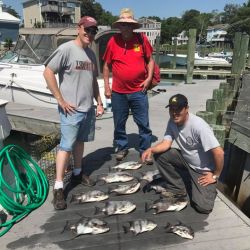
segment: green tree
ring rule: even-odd
[[[11,38],[6,38],[4,42],[4,46],[6,49],[7,47],[9,51],[13,45],[13,42]]]
[[[14,9],[10,6],[7,7],[6,5],[3,5],[3,10],[8,13],[20,19],[21,19],[20,15],[14,10],[16,9]]]
[[[167,43],[171,44],[172,38],[173,36],[177,36],[177,34],[181,32],[183,29],[182,20],[179,18],[175,17],[172,17],[162,20],[161,25],[161,42],[162,44]]]

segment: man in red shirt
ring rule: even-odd
[[[123,160],[128,153],[128,138],[126,132],[126,123],[129,113],[129,109],[131,109],[133,118],[139,129],[139,147],[140,155],[151,146],[151,142],[152,132],[149,126],[148,103],[147,90],[151,82],[153,73],[154,63],[152,56],[152,52],[153,50],[147,38],[144,34],[134,32],[134,30],[139,28],[142,26],[133,18],[133,13],[130,9],[126,8],[121,10],[120,19],[113,24],[113,27],[119,29],[120,33],[116,34],[109,40],[103,59],[104,59],[103,74],[105,86],[105,94],[106,98],[111,98],[114,123],[114,142],[117,149],[116,160]],[[112,91],[110,86],[109,79],[110,69],[112,69]],[[152,159],[146,159],[147,164],[153,164]]]

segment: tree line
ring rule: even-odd
[[[250,0],[247,0],[243,5],[233,4],[226,4],[223,11],[214,10],[210,13],[203,13],[197,10],[193,9],[185,11],[181,17],[171,17],[162,19],[156,16],[148,16],[147,18],[153,19],[157,21],[161,22],[161,44],[171,43],[172,37],[175,36],[183,30],[187,31],[191,28],[197,29],[197,38],[201,43],[205,41],[206,37],[206,32],[208,27],[220,24],[228,24],[227,32],[229,40],[234,36],[235,32],[244,32],[250,35]],[[88,15],[93,17],[97,20],[99,25],[110,25],[119,18],[111,13],[103,9],[102,5],[94,0],[80,0],[81,8],[81,16]],[[15,16],[20,18],[16,11],[10,7],[6,7],[6,11]]]

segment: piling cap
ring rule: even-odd
[[[165,107],[168,108],[168,107],[178,110],[184,109],[183,108],[188,106],[188,101],[186,97],[184,95],[180,94],[177,94],[173,96],[169,99],[169,104]]]

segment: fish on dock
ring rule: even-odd
[[[140,182],[138,181],[130,184],[116,185],[115,187],[111,187],[109,188],[109,192],[107,193],[116,193],[118,195],[132,194],[136,192],[140,189]]]
[[[156,194],[160,193],[167,192],[167,187],[166,180],[165,180],[162,178],[158,178],[148,183],[143,187],[143,191],[144,193],[147,192],[151,192],[149,191],[154,190]]]
[[[117,170],[121,171],[128,170],[135,170],[141,168],[141,167],[143,164],[139,162],[133,161],[129,161],[127,162],[121,163],[117,165],[110,168],[112,170]]]
[[[150,209],[154,209],[156,211],[152,214],[156,214],[169,211],[180,211],[186,207],[188,203],[187,199],[185,198],[169,198],[171,199],[163,200],[165,199],[160,199],[155,201],[150,205],[147,203],[145,203],[145,210],[146,212],[150,210]]]
[[[183,224],[180,221],[179,223],[175,225],[171,225],[170,223],[167,223],[166,227],[165,225],[166,232],[170,233],[174,233],[182,237],[183,238],[189,239],[193,239],[194,237],[194,233],[193,229],[189,226],[187,226]]]
[[[132,175],[129,173],[122,171],[124,172],[120,172],[108,173],[107,175],[101,176],[98,178],[98,181],[103,181],[107,183],[122,182],[126,182],[130,181],[134,179],[133,175]]]
[[[141,173],[142,175],[143,176],[139,179],[144,180],[148,182],[151,182],[156,179],[161,178],[162,176],[159,171],[160,170],[150,170],[152,171],[148,171],[144,173]]]
[[[82,217],[79,221],[74,224],[68,226],[68,221],[62,233],[66,230],[68,230],[72,231],[75,235],[74,239],[80,235],[87,234],[101,234],[109,231],[110,229],[107,223],[107,222],[104,221],[96,218],[92,218]]]
[[[129,226],[127,226],[123,225],[124,234],[125,233],[127,233],[129,231],[133,232],[135,236],[141,233],[154,230],[157,226],[157,225],[154,221],[145,219],[138,219],[134,221],[129,221]]]
[[[93,191],[83,192],[82,192],[78,194],[72,194],[71,201],[69,202],[73,202],[84,203],[93,202],[105,200],[109,198],[109,195],[101,191],[97,190],[91,190]]]
[[[110,201],[106,202],[103,208],[97,207],[96,208],[95,214],[96,214],[105,213],[103,214],[110,216],[108,215],[123,214],[127,214],[131,212],[136,209],[136,205],[133,203],[129,201]]]

